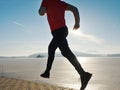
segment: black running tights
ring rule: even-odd
[[[69,61],[74,67],[81,76],[84,72],[84,71],[77,59],[75,55],[73,54],[68,45],[67,39],[66,38],[68,34],[68,29],[65,25],[65,27],[60,28],[52,32],[53,38],[49,45],[48,50],[48,58],[46,71],[49,72],[50,72],[52,65],[55,55],[55,52],[57,48],[59,48],[61,52],[61,54],[69,60]]]

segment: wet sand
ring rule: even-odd
[[[0,90],[74,90],[72,89],[62,87],[56,86],[51,85],[42,83],[37,83],[29,81],[16,79],[3,77],[0,77]]]

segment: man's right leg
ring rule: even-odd
[[[41,73],[41,77],[48,78],[49,78],[50,74],[50,71],[54,60],[55,54],[55,52],[57,48],[57,44],[54,38],[53,38],[49,45],[48,50],[48,55],[47,66],[45,71],[42,75]]]
[[[60,41],[60,44],[58,41],[59,45],[58,46],[61,51],[62,55],[67,58],[70,62],[75,68],[79,74],[81,78],[81,85],[82,83],[81,88],[80,90],[84,90],[86,87],[88,83],[92,76],[92,74],[84,71],[84,70],[81,65],[78,61],[76,57],[72,52],[69,47],[66,39],[64,39]]]
[[[66,39],[64,38],[63,40],[62,38],[60,42],[62,43],[57,42],[60,44],[58,46],[63,56],[67,58],[69,61],[74,67],[79,74],[79,75],[83,75],[85,72],[81,65],[74,54],[73,53],[70,49],[68,45],[68,43]]]

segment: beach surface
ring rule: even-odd
[[[29,81],[16,79],[3,77],[0,77],[0,90],[74,90],[72,89],[66,88],[57,86],[49,85],[51,84],[37,83]]]
[[[0,90],[72,90],[70,89],[76,90],[80,90],[81,84],[80,76],[79,75],[74,68],[69,62],[68,60],[62,57],[56,57],[54,61],[50,76],[50,77],[51,78],[47,79],[40,77],[40,74],[42,74],[46,68],[47,58],[4,58],[0,59],[0,77],[8,77],[6,78],[0,78]],[[93,74],[93,75],[87,86],[85,90],[120,90],[120,58],[118,57],[77,57],[83,68],[87,71]],[[38,89],[29,89],[32,88],[37,88],[38,86]],[[20,89],[24,87],[26,87],[26,89]],[[30,85],[34,84],[33,85],[33,86]]]

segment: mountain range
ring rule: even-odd
[[[120,57],[120,54],[93,54],[89,53],[79,52],[75,51],[74,54],[78,57]],[[35,53],[37,54],[33,54],[27,57],[33,57],[31,58],[39,57],[37,58],[47,57],[49,55],[46,53]],[[59,52],[56,52],[55,56],[57,57],[61,57],[63,55]]]
[[[79,52],[75,51],[74,54],[78,57],[120,57],[120,54],[93,54],[89,53]],[[27,56],[11,56],[13,57],[0,56],[0,58],[41,58],[46,57],[49,55],[46,53],[34,53],[36,54],[32,54]],[[57,57],[61,57],[63,55],[59,52],[56,52],[55,56]]]

